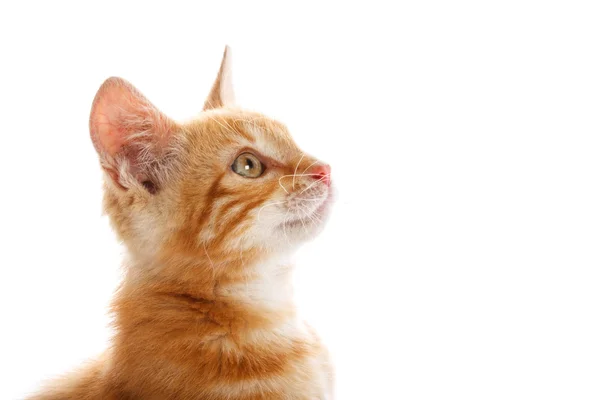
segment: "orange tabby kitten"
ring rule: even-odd
[[[119,78],[109,78],[100,88],[93,103],[90,120],[90,134],[105,174],[104,207],[117,233],[128,249],[126,276],[113,301],[115,333],[110,349],[101,357],[66,379],[55,381],[32,399],[80,400],[91,399],[253,399],[333,399],[332,370],[326,351],[313,330],[298,318],[292,300],[289,257],[297,245],[318,233],[328,212],[331,195],[330,167],[299,150],[283,124],[259,114],[234,108],[227,48],[219,72],[200,117],[181,125],[161,113],[129,83]]]

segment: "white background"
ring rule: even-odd
[[[600,398],[600,113],[600,13],[594,1],[440,1],[307,3],[203,2],[125,5],[121,2],[3,2],[0,6],[0,308],[0,399],[17,399],[35,388],[40,380],[69,369],[105,348],[108,337],[106,306],[117,283],[122,252],[101,212],[101,173],[86,129],[91,101],[102,80],[114,74],[130,80],[157,105],[174,118],[187,118],[199,112],[217,69],[225,42],[233,46],[235,83],[240,104],[284,120],[303,149],[331,163],[339,198],[327,231],[297,254],[297,296],[301,307],[331,347],[338,365],[338,399],[596,399]]]

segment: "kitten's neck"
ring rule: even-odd
[[[259,261],[253,265],[247,265],[248,273],[246,276],[234,283],[222,282],[217,288],[216,293],[218,297],[225,301],[241,301],[247,304],[251,304],[268,309],[274,310],[283,306],[287,307],[293,302],[292,269],[290,260],[285,258],[272,258]]]
[[[200,302],[226,308],[231,312],[234,319],[236,312],[260,315],[292,313],[294,309],[292,279],[293,269],[289,255],[273,255],[266,257],[240,257],[232,260],[203,258],[193,259],[171,258],[167,261],[149,261],[131,257],[127,264],[127,273],[123,283],[122,295],[144,292],[148,295],[160,295],[166,300],[170,297],[178,300],[187,299],[196,303]]]

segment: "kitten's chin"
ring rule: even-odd
[[[279,225],[278,230],[282,234],[289,240],[294,239],[298,241],[310,240],[319,234],[323,229],[327,221],[330,214],[332,200],[330,192],[329,192],[321,204],[313,210],[309,212],[304,211],[302,214],[287,219]]]

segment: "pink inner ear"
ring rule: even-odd
[[[140,132],[145,131],[153,135],[157,135],[156,139],[161,139],[168,135],[170,128],[170,121],[165,117],[129,83],[119,78],[110,78],[100,87],[93,104],[90,119],[90,133],[94,144],[98,152],[114,156],[121,151],[130,138],[127,136]]]
[[[96,129],[93,130],[92,138],[98,150],[101,150],[113,156],[122,148],[124,143],[123,134],[116,124],[110,122],[111,118],[107,115],[98,113],[95,122]]]
[[[114,156],[122,147],[124,143],[124,136],[122,131],[119,127],[120,104],[125,103],[125,91],[127,90],[118,78],[109,78],[101,87],[95,97],[90,117],[90,132],[92,140],[96,149],[100,154],[105,153]]]

